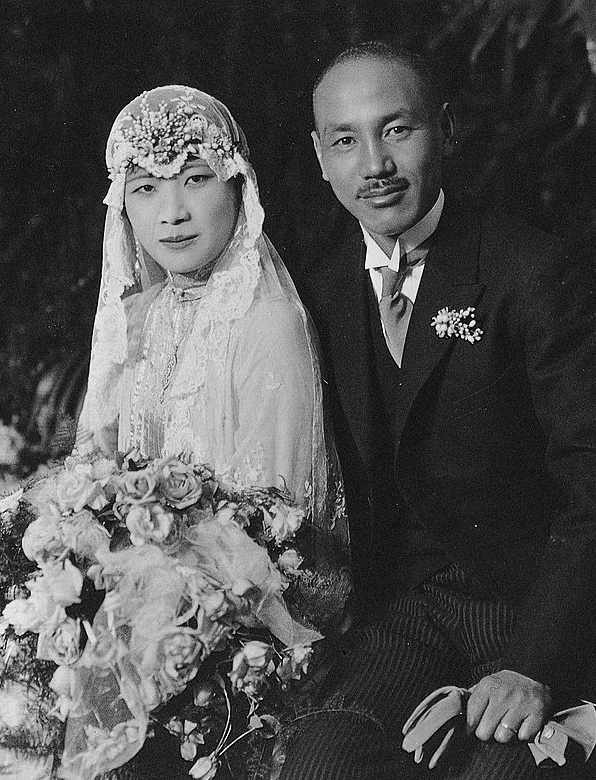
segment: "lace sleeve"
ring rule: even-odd
[[[242,331],[233,367],[237,417],[232,465],[241,474],[250,468],[261,483],[287,486],[297,503],[304,503],[313,483],[311,427],[314,412],[315,394],[310,356],[301,316],[290,303],[283,300],[269,300],[256,306],[253,315],[241,322]]]
[[[311,355],[312,339],[306,331],[302,316],[290,303],[281,300],[267,302],[245,326],[236,357],[237,369],[235,373],[238,422],[235,445],[235,465],[239,470],[250,468],[263,484],[283,484],[289,488],[295,500],[309,510],[309,496],[316,487],[313,483],[322,478],[318,470],[311,429],[317,405],[322,403],[317,386],[318,376],[314,375]],[[323,511],[324,515],[311,524],[310,554],[291,590],[291,604],[300,619],[328,633],[332,625],[341,623],[345,603],[351,590],[347,521],[344,510],[343,485],[334,449],[328,439],[324,459],[326,496]]]

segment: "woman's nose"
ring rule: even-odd
[[[371,139],[367,143],[363,143],[361,147],[360,158],[360,173],[363,178],[382,178],[396,173],[396,166],[390,151],[383,143],[381,139]]]
[[[174,186],[165,186],[162,193],[161,212],[161,218],[162,222],[175,225],[190,220],[190,214],[183,194],[177,186],[177,182],[173,181],[166,184]]]

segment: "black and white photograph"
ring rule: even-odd
[[[596,779],[596,1],[585,0],[0,0],[0,777],[15,780],[590,780]]]

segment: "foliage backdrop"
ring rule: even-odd
[[[1,0],[0,11],[0,133],[3,151],[0,167],[0,419],[13,420],[32,437],[39,436],[41,409],[32,410],[34,390],[45,376],[46,414],[80,388],[92,325],[101,263],[102,199],[108,186],[102,154],[111,122],[123,105],[142,90],[166,83],[189,83],[221,98],[246,130],[266,207],[268,232],[292,270],[309,257],[314,246],[336,241],[345,218],[319,175],[310,140],[310,87],[322,65],[346,44],[377,37],[425,50],[438,63],[459,119],[457,147],[446,172],[446,189],[453,197],[514,212],[569,239],[575,251],[592,253],[596,234],[595,79],[589,64],[596,65],[596,13],[593,0],[73,0]]]

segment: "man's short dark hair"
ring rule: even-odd
[[[327,74],[337,66],[354,60],[381,59],[408,65],[418,76],[424,85],[430,105],[437,108],[441,106],[443,101],[438,77],[428,61],[423,55],[406,48],[403,48],[388,42],[379,40],[372,40],[353,45],[345,49],[335,56],[323,69],[314,83],[312,95],[313,101],[313,111],[315,94],[317,89]]]

